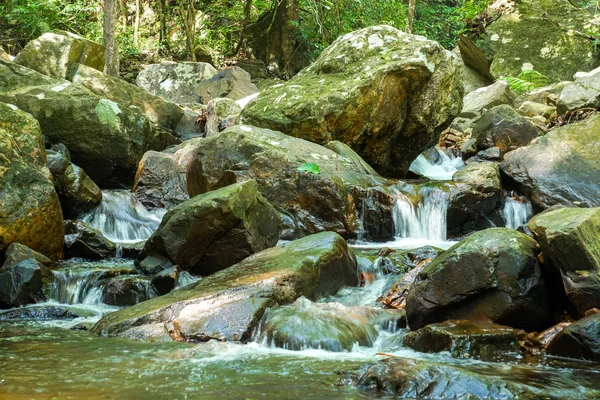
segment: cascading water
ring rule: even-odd
[[[395,229],[395,236],[400,239],[422,239],[434,241],[446,241],[446,216],[448,204],[448,194],[441,189],[429,187],[423,187],[420,192],[423,199],[416,208],[411,200],[405,195],[399,191],[395,191],[396,201],[392,210]]]
[[[427,157],[423,154],[419,155],[411,165],[409,170],[421,176],[434,180],[451,180],[456,171],[464,167],[464,163],[462,159],[447,151],[442,150],[436,147],[433,157]]]
[[[507,228],[516,229],[525,224],[529,221],[533,215],[533,210],[531,202],[526,196],[522,196],[514,192],[504,191],[505,201],[503,212],[503,215],[505,222]]]

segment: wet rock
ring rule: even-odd
[[[463,100],[463,108],[459,116],[465,118],[474,118],[478,116],[486,110],[501,105],[505,105],[514,106],[515,96],[510,89],[509,85],[504,81],[498,81],[491,85],[481,88],[480,88],[467,94]]]
[[[116,278],[110,279],[100,284],[103,291],[103,302],[109,305],[118,306],[131,306],[147,300],[154,296],[150,289],[150,281],[141,277],[129,276],[123,276]]]
[[[359,216],[355,206],[365,199],[369,211],[366,216],[367,232],[382,240],[392,239],[393,227],[391,208],[394,201],[387,188],[388,182],[379,177],[365,173],[364,161],[357,167],[357,156],[342,156],[321,146],[274,131],[239,124],[207,139],[194,139],[162,153],[148,152],[140,164],[134,188],[134,196],[148,206],[170,205],[177,204],[183,200],[233,183],[253,179],[257,181],[259,189],[263,196],[281,212],[284,224],[283,229],[287,240],[326,230],[337,232],[346,237],[354,237],[359,229]],[[315,174],[297,170],[306,163],[316,163],[321,171]]]
[[[275,245],[278,241],[280,230],[280,217],[271,204],[263,198],[259,191],[256,181],[252,180],[235,184],[197,196],[172,208],[164,217],[158,229],[148,240],[137,260],[142,261],[148,256],[169,261],[174,265],[178,265],[184,270],[188,270],[197,275],[208,275],[228,267],[255,253]]]
[[[112,242],[105,238],[101,232],[81,221],[71,220],[66,220],[64,225],[65,231],[65,258],[82,258],[92,260],[99,260],[114,257],[116,252],[116,246]]]
[[[250,339],[250,333],[257,325],[266,307],[271,304],[286,305],[303,296],[313,300],[336,293],[343,286],[355,286],[357,282],[355,257],[340,236],[331,232],[324,232],[268,249],[253,255],[237,264],[190,285],[165,295],[104,316],[92,330],[96,333],[111,336],[124,336],[148,326],[160,324],[168,326],[172,337],[178,340],[207,340],[211,338],[244,341]],[[209,321],[219,321],[213,324]]]
[[[571,324],[563,329],[558,334],[547,347],[547,352],[550,354],[572,358],[576,358],[596,361],[600,361],[600,314],[593,314]]]
[[[526,389],[503,381],[499,378],[474,372],[455,366],[427,362],[410,359],[394,357],[379,362],[368,369],[361,377],[358,383],[359,388],[375,395],[394,395],[402,398],[469,399],[507,399],[534,396]]]
[[[553,211],[548,211],[536,216],[528,223],[528,227],[540,243],[545,263],[553,272],[554,284],[557,290],[566,294],[572,312],[579,318],[583,317],[586,311],[595,307],[600,307],[600,281],[598,277],[600,270],[600,208],[583,209],[575,208],[561,208]]]
[[[180,142],[170,132],[153,124],[140,113],[121,107],[113,101],[99,97],[84,87],[66,81],[50,78],[17,64],[0,60],[0,100],[14,104],[23,110],[32,114],[39,122],[42,132],[54,143],[62,143],[67,146],[71,154],[73,162],[84,170],[94,182],[103,187],[128,185],[133,179],[138,162],[147,150],[162,150],[168,146]]]
[[[159,295],[164,295],[168,293],[175,288],[176,283],[177,279],[177,270],[174,266],[173,268],[166,269],[153,276],[151,280],[151,285],[155,292]]]
[[[207,118],[206,123],[206,137],[211,136],[216,134],[223,130],[221,129],[223,121],[224,123],[227,117],[235,114],[239,114],[242,110],[238,103],[231,99],[225,98],[217,98],[209,101],[207,105],[206,114]]]
[[[3,263],[0,269],[0,273],[19,263],[28,259],[32,259],[36,261],[45,266],[49,266],[52,262],[49,258],[29,248],[18,243],[12,243],[7,248],[3,258]]]
[[[595,114],[585,120],[552,130],[544,136],[530,145],[511,152],[505,155],[505,160],[501,165],[502,171],[516,183],[520,191],[530,197],[534,205],[541,209],[545,209],[554,205],[593,207],[600,206],[600,147],[596,144],[600,143],[600,114]]]
[[[527,145],[534,139],[541,135],[541,131],[527,119],[521,116],[511,107],[507,105],[500,105],[489,110],[483,113],[482,117],[476,122],[473,128],[472,136],[477,139],[477,148],[480,150],[496,147],[500,149],[502,155],[508,152]]]
[[[136,84],[153,95],[158,96],[166,100],[177,104],[190,103],[202,103],[198,91],[200,82],[215,75],[217,71],[212,65],[202,62],[184,62],[178,63],[166,62],[159,64],[151,64],[139,73],[136,79]]]
[[[574,75],[574,82],[567,84],[561,92],[557,105],[557,110],[559,114],[563,114],[584,108],[600,108],[600,67],[587,73],[583,72],[579,72]]]
[[[382,25],[367,28],[344,35],[327,48],[313,64],[282,85],[276,85],[264,91],[243,110],[241,117],[244,123],[280,131],[286,134],[321,144],[335,139],[348,145],[384,176],[404,177],[414,159],[422,152],[436,143],[440,134],[460,111],[462,104],[461,64],[456,56],[444,49],[437,43],[418,36],[406,34],[394,28]]]
[[[239,100],[258,92],[258,88],[251,81],[250,74],[239,67],[228,67],[220,71],[213,76],[202,81],[198,87],[198,93],[202,103],[207,104],[212,100],[218,98],[226,98],[234,100]]]
[[[47,32],[38,38],[29,42],[20,52],[15,58],[14,62],[37,71],[51,77],[61,79],[66,79],[68,74],[69,68],[76,63],[82,64],[99,71],[103,71],[105,62],[105,48],[100,44],[68,32],[51,33]]]
[[[73,319],[81,316],[68,308],[60,306],[31,306],[24,308],[20,308],[13,310],[2,312],[0,312],[0,321],[4,320],[25,319],[45,320],[68,319]]]
[[[538,334],[535,338],[542,348],[546,349],[555,337],[565,328],[572,324],[570,322],[562,322]]]
[[[143,113],[151,122],[170,129],[174,129],[184,114],[183,109],[171,102],[166,101],[160,97],[149,94],[146,90],[117,78],[104,74],[97,70],[81,64],[74,64],[70,70],[68,79],[74,83],[82,85],[96,94],[102,97],[115,102],[122,108],[129,108],[136,109]]]
[[[119,244],[120,248],[120,252],[121,258],[134,259],[140,254],[144,247],[146,241],[141,241],[133,243],[125,243]]]
[[[546,290],[537,256],[537,242],[523,234],[507,228],[494,228],[474,233],[445,252],[420,272],[409,292],[406,303],[407,319],[411,329],[418,329],[431,323],[440,322],[450,319],[466,319],[476,321],[487,321],[529,330],[539,330],[552,325]]]
[[[483,322],[477,322],[462,320],[451,320],[440,323],[428,325],[416,331],[408,333],[404,338],[403,344],[419,352],[434,353],[446,351],[451,353],[453,357],[462,358],[470,358],[493,359],[508,352],[520,353],[516,330],[506,326]]]
[[[71,163],[69,159],[59,152],[49,150],[46,151],[48,168],[52,174],[55,189],[59,197],[64,216],[67,218],[75,218],[81,214],[91,210],[99,205],[102,200],[102,194],[101,190],[82,169],[75,164]]]
[[[497,147],[494,147],[480,151],[474,156],[470,158],[465,163],[470,164],[474,162],[489,161],[499,162],[502,161],[502,154],[501,150]]]
[[[21,306],[39,301],[42,287],[42,270],[46,268],[34,259],[28,259],[19,263],[0,273],[0,308],[11,308]]]
[[[4,252],[11,243],[17,242],[52,259],[57,259],[62,255],[63,237],[63,218],[58,197],[53,186],[50,173],[46,165],[46,156],[39,124],[31,115],[10,104],[0,103],[0,187],[2,188],[0,206],[0,253]],[[0,73],[0,82],[4,79]]]

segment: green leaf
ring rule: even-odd
[[[300,171],[315,174],[319,174],[320,172],[320,168],[317,164],[311,163],[304,163],[296,170]]]

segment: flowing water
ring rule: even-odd
[[[451,180],[455,172],[464,167],[464,163],[462,158],[456,156],[449,151],[435,147],[435,149],[432,155],[428,157],[424,154],[419,155],[411,165],[409,170],[421,176],[434,180]]]
[[[526,197],[513,192],[504,191],[505,201],[503,212],[503,215],[505,222],[507,228],[516,229],[525,224],[533,217],[533,209],[530,200]]]

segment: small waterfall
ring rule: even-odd
[[[116,243],[132,243],[148,239],[158,227],[166,211],[163,209],[147,210],[140,202],[135,201],[129,191],[119,190],[103,192],[103,199],[101,205],[87,215],[83,216],[82,220],[103,233],[106,238]]]
[[[357,230],[357,240],[358,242],[362,242],[364,241],[365,225],[365,217],[367,210],[367,202],[366,198],[363,198],[361,202],[361,208],[359,222],[359,227]]]
[[[533,210],[531,202],[526,196],[522,196],[514,192],[510,192],[504,191],[505,201],[503,212],[503,216],[507,227],[512,229],[516,229],[525,224],[526,224],[533,215]]]
[[[420,155],[413,162],[410,167],[410,171],[432,180],[451,180],[456,171],[464,167],[463,159],[455,156],[448,151],[444,151],[436,147],[428,151]],[[424,155],[428,153],[428,156]]]
[[[447,193],[437,188],[423,187],[420,192],[423,198],[416,208],[407,196],[398,191],[395,192],[396,197],[396,201],[392,210],[395,229],[395,237],[403,239],[422,239],[438,241],[446,241],[446,217],[448,202],[448,197]]]
[[[50,290],[48,297],[62,304],[77,304],[96,305],[102,303],[103,295],[102,291],[97,285],[98,281],[102,279],[106,276],[106,271],[94,269],[85,270],[77,269],[62,269],[53,271],[54,275],[54,281]]]

